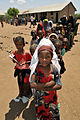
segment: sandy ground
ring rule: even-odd
[[[21,101],[18,103],[16,103],[12,100],[18,95],[18,91],[17,80],[13,77],[14,69],[14,64],[9,57],[9,52],[15,50],[15,47],[12,38],[19,35],[23,36],[28,43],[30,43],[31,38],[30,33],[31,29],[29,28],[29,24],[26,26],[13,26],[6,24],[4,24],[4,29],[3,27],[2,29],[0,25],[0,120],[24,120],[22,119],[29,120],[36,120],[35,118],[35,114],[34,103],[33,101],[29,109],[25,109],[26,105],[26,104],[23,105]],[[74,40],[75,45],[72,47],[71,51],[67,52],[64,56],[65,65],[67,70],[62,77],[62,86],[63,84],[62,91],[61,89],[58,93],[60,105],[60,108],[61,120],[80,120],[80,27],[79,25],[78,34]],[[30,44],[26,45],[25,49],[29,49],[29,45]],[[20,116],[19,118],[16,116]]]

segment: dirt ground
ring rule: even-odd
[[[29,49],[30,40],[31,40],[30,32],[33,28],[29,29],[29,24],[26,26],[12,26],[8,24],[4,24],[4,28],[1,28],[1,25],[0,28],[0,120],[24,120],[22,119],[29,120],[37,120],[35,119],[35,115],[34,100],[32,103],[29,109],[25,109],[26,105],[26,104],[23,105],[21,101],[19,103],[15,103],[13,100],[18,94],[18,87],[16,78],[13,77],[14,69],[14,64],[9,57],[9,52],[11,52],[15,50],[15,47],[12,38],[19,35],[23,36],[28,43],[28,45],[26,45],[25,49]],[[80,24],[79,26],[78,33],[74,40],[74,44],[75,43],[70,52],[69,50],[64,56],[65,65],[67,70],[62,77],[62,83],[63,87],[62,88],[58,93],[58,97],[60,104],[60,110],[61,120],[80,120]],[[21,117],[18,117],[19,116]]]

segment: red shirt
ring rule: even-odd
[[[24,51],[24,53],[23,54],[19,54],[15,51],[13,54],[15,55],[15,59],[21,64],[22,64],[28,61],[31,61],[31,57],[32,58],[30,53],[28,51]],[[24,69],[29,69],[29,64],[25,64],[21,66],[16,63],[15,70],[17,68],[21,70]]]

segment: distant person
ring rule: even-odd
[[[3,20],[1,20],[1,27],[3,28],[4,27]]]
[[[25,27],[27,24],[27,18],[25,16],[24,20],[25,22]]]
[[[49,22],[48,20],[48,24],[49,28],[53,29],[53,23],[51,20]]]
[[[38,45],[40,42],[44,36],[44,34],[42,30],[39,30],[37,35],[38,37]]]
[[[44,38],[46,34],[46,33],[43,26],[42,22],[39,22],[37,26],[36,33],[37,31],[37,35],[38,35],[38,31],[41,30],[43,31]]]
[[[17,63],[16,64],[15,68],[14,77],[17,77],[18,79],[19,93],[18,97],[14,99],[15,102],[19,102],[20,100],[21,99],[23,103],[25,103],[30,99],[28,98],[31,94],[31,92],[29,84],[29,78],[28,80],[30,72],[29,66],[31,59],[31,55],[28,51],[24,50],[25,42],[24,43],[24,38],[20,36],[19,36],[15,38],[13,38],[13,40],[15,45],[17,49],[18,50],[14,51],[13,55],[14,57],[13,58],[13,62]],[[28,93],[25,93],[25,90],[28,88],[29,88],[29,89]],[[27,83],[24,83],[24,79],[26,78],[27,79]],[[27,88],[25,88],[26,86]]]
[[[63,17],[62,16],[60,20],[61,22],[61,23],[64,27],[64,25],[68,25],[68,21],[65,15]]]
[[[46,29],[49,28],[48,21],[48,19],[44,19],[43,22],[43,27],[46,33]]]
[[[32,38],[30,44],[30,45],[34,44],[38,44],[38,39],[37,34],[35,30],[32,30],[31,33]]]
[[[50,34],[52,33],[51,28],[47,28],[46,31],[46,38],[49,38]]]
[[[10,22],[10,24],[13,25],[13,19],[11,17]]]
[[[32,15],[31,14],[30,20],[31,24],[30,25],[30,29],[32,25],[34,27],[33,23],[34,19]]]

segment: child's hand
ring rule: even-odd
[[[30,83],[30,85],[31,88],[36,88],[37,86],[38,85],[34,82]]]
[[[46,83],[45,84],[44,88],[49,88],[54,86],[55,85],[55,81],[51,81]]]
[[[21,66],[26,64],[27,67],[28,63],[29,65],[31,61],[26,61],[28,62],[24,62],[20,64]]]

